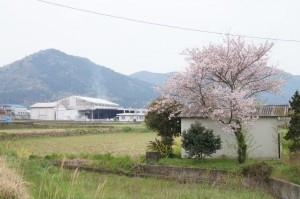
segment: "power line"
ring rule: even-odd
[[[233,37],[239,36],[252,39],[269,40],[276,41],[291,42],[295,42],[300,43],[300,40],[288,39],[277,38],[263,37],[254,36],[246,35],[234,34],[219,32],[204,30],[184,27],[158,23],[146,21],[130,18],[129,18],[118,16],[102,13],[94,11],[87,10],[56,3],[51,2],[42,0],[36,0],[36,1],[56,6],[74,10],[77,11],[93,14],[99,15],[107,17],[119,19],[134,22],[140,23],[157,26],[169,28],[178,29],[182,30],[198,32],[210,34],[225,35],[235,36]]]

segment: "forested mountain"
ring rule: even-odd
[[[142,71],[131,74],[130,76],[147,82],[160,86],[164,84],[167,79],[167,78],[176,73],[177,72],[163,73],[156,73],[145,71]]]
[[[153,89],[155,85],[147,82],[118,73],[108,68],[96,64],[85,58],[68,55],[60,51],[53,49],[49,49],[40,51],[13,63],[0,68],[0,103],[11,103],[22,104],[28,106],[34,103],[51,101],[72,95],[78,95],[103,98],[114,102],[126,107],[144,107],[151,100],[157,96]]]
[[[10,103],[21,104],[27,106],[37,102],[45,102],[57,100],[72,95],[77,95],[102,98],[119,104],[125,107],[144,107],[159,94],[154,92],[154,87],[163,85],[167,78],[176,73],[155,73],[144,71],[138,72],[128,76],[116,72],[106,67],[98,65],[85,58],[69,55],[54,49],[46,49],[33,54],[13,63],[0,68],[0,104]],[[264,104],[287,104],[293,94],[295,93],[296,89],[300,89],[300,76],[286,73],[287,82],[283,87],[280,95],[268,94],[268,93],[261,95],[261,102]]]

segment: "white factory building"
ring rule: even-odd
[[[34,104],[30,107],[31,111],[30,119],[41,120],[65,120],[86,121],[110,120],[116,117],[117,113],[123,113],[124,111],[122,107],[118,104],[105,100],[97,98],[77,96],[71,96],[66,98],[59,100],[55,102],[47,103],[38,103]]]

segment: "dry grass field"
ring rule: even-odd
[[[145,133],[129,132],[127,133],[122,132],[118,133],[110,133],[104,134],[84,135],[77,136],[59,137],[48,137],[28,138],[15,140],[11,140],[1,141],[0,143],[9,147],[10,150],[18,151],[22,151],[28,155],[43,155],[55,153],[64,154],[96,153],[110,153],[117,156],[121,155],[122,156],[127,155],[135,157],[145,154],[147,144],[156,137],[156,133]]]

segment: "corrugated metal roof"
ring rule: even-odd
[[[116,106],[120,106],[120,105],[109,101],[97,98],[88,97],[76,96],[74,97],[76,97],[86,101],[91,102],[97,104],[103,104]]]
[[[57,106],[59,104],[57,102],[54,102],[50,103],[36,103],[29,107],[34,108],[53,108]]]
[[[288,116],[289,105],[262,105],[258,110],[258,116],[263,117],[281,117]]]
[[[260,117],[284,117],[288,116],[289,105],[263,105],[257,108],[259,109],[255,115],[259,116]],[[180,115],[180,117],[185,118],[194,118],[203,117],[203,115],[201,111],[201,109],[193,107],[191,108],[187,108],[182,111]]]

